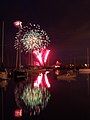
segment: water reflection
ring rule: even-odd
[[[32,76],[27,80],[20,82],[16,84],[15,93],[14,91],[15,95],[15,100],[17,107],[19,107],[24,113],[24,115],[27,111],[28,112],[30,116],[39,114],[41,110],[43,110],[46,106],[48,102],[50,99],[50,93],[49,91],[50,85],[47,74],[50,72],[46,71],[44,73],[40,73],[39,75],[34,77]]]
[[[47,75],[49,72],[49,71],[44,72],[46,73],[40,73],[37,77],[34,83],[34,86],[38,87],[42,86],[43,87],[48,87],[49,89],[50,85]]]
[[[90,93],[90,86],[89,88],[90,84],[89,86],[90,82],[89,84],[90,76],[90,74],[87,74],[87,92],[89,97]]]
[[[4,116],[6,115],[8,119],[9,120],[19,120],[19,118],[22,120],[30,120],[28,119],[37,120],[52,120],[50,119],[56,120],[57,118],[65,120],[66,119],[75,119],[79,118],[79,120],[82,120],[82,118],[86,120],[90,120],[90,88],[89,86],[90,82],[89,83],[90,78],[90,74],[86,75],[79,74],[75,79],[75,80],[65,80],[58,80],[57,77],[59,75],[55,74],[55,71],[51,71],[50,73],[47,71],[43,71],[45,72],[41,72],[38,74],[32,75],[28,75],[27,79],[23,77],[23,80],[18,79],[17,81],[11,80],[10,80],[6,90],[4,93],[4,103],[6,102],[6,107],[5,104],[4,105]],[[6,110],[5,107],[7,108]],[[85,119],[88,118],[89,118],[89,119]]]

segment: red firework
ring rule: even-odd
[[[46,65],[47,59],[49,55],[50,52],[51,51],[45,48],[40,49],[42,50],[34,50],[33,53],[35,55],[36,59],[35,63],[34,61],[35,65],[36,66],[39,65],[37,66],[42,66]]]

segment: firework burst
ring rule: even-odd
[[[46,32],[39,27],[41,26],[33,24],[32,26],[31,22],[28,26],[22,27],[16,35],[15,48],[18,49],[19,49],[20,43],[21,45],[23,50],[27,52],[31,50],[39,49],[45,47],[43,46],[48,46],[48,45],[50,42],[50,40]]]

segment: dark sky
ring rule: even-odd
[[[29,22],[33,22],[37,24],[38,23],[48,34],[50,38],[51,42],[51,48],[50,48],[52,51],[51,57],[53,56],[57,56],[53,58],[54,60],[58,59],[58,58],[63,60],[65,63],[68,59],[68,61],[72,61],[76,60],[76,62],[84,61],[86,54],[86,48],[88,47],[90,48],[90,23],[90,0],[14,0],[16,1],[10,0],[1,0],[0,5],[0,22],[1,20],[0,27],[3,20],[5,23],[5,41],[7,45],[10,44],[11,44],[12,47],[9,46],[9,51],[12,51],[13,47],[14,36],[16,31],[13,25],[13,22],[18,19],[19,20],[20,20],[25,24]],[[9,53],[13,54],[10,52],[9,52]]]

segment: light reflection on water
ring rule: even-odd
[[[50,84],[48,78],[48,76],[47,76],[49,72],[50,71],[45,71],[44,73],[40,73],[37,75],[34,76],[36,77],[31,76],[27,76],[29,77],[25,80],[17,83],[15,89],[15,100],[17,107],[20,107],[17,109],[22,109],[22,110],[24,113],[25,115],[28,111],[29,116],[38,115],[42,109],[43,110],[46,107],[50,99],[50,93],[48,88],[50,88]],[[15,117],[21,117],[21,113],[20,111],[20,115],[18,111],[18,114],[15,115]],[[23,112],[22,115],[23,117]]]
[[[50,94],[50,98],[48,102],[46,107],[42,110],[38,116],[33,117],[33,119],[38,120],[48,120],[52,119],[54,120],[58,119],[58,118],[62,120],[63,119],[75,119],[79,118],[79,120],[85,119],[83,120],[89,120],[90,118],[90,83],[90,74],[85,75],[83,74],[78,74],[78,75],[75,80],[71,81],[61,80],[57,80],[57,78],[53,71],[48,74],[47,75],[48,81],[51,87],[46,89],[49,89]],[[7,90],[5,93],[5,98],[4,102],[6,102],[6,106],[4,110],[6,111],[5,115],[7,116],[5,117],[10,119],[8,120],[14,119],[14,112],[17,107],[16,105],[14,93],[17,83],[16,85],[15,81],[11,80],[9,83]],[[37,77],[33,77],[32,75],[32,81],[36,81],[33,83],[37,83],[37,86],[40,86],[44,84],[46,88],[48,86],[45,83],[45,79],[43,75],[43,79],[41,81],[43,81],[43,84],[39,81],[37,81],[38,75]],[[25,119],[27,118],[27,120],[30,118],[30,114],[27,113],[26,115],[25,113],[23,117],[20,118]],[[17,117],[16,119],[18,119]],[[39,112],[39,109],[38,110]]]

